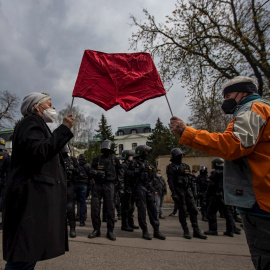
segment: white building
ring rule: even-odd
[[[139,145],[146,145],[147,139],[147,137],[151,135],[152,134],[152,130],[150,124],[142,124],[140,125],[127,126],[119,127],[116,133],[115,134],[115,144],[116,142],[118,148],[117,150],[117,154],[121,155],[123,150],[135,150],[135,148]]]

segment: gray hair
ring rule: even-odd
[[[38,101],[38,103],[34,104],[31,110],[32,114],[35,110],[35,108],[45,103],[49,100],[51,100],[51,97],[49,96],[47,96]]]

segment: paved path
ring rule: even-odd
[[[70,249],[65,255],[46,261],[38,262],[35,270],[56,269],[56,270],[69,269],[83,270],[90,269],[115,270],[119,269],[136,270],[164,270],[176,270],[181,269],[190,270],[231,270],[235,269],[240,270],[249,270],[254,269],[250,257],[243,230],[241,235],[235,235],[233,238],[224,236],[222,232],[225,230],[225,219],[218,218],[219,232],[219,236],[209,236],[207,240],[202,240],[194,238],[187,240],[182,237],[183,233],[177,217],[172,217],[168,216],[172,209],[166,208],[164,211],[165,220],[160,220],[160,231],[168,237],[165,241],[155,239],[148,241],[141,238],[141,230],[135,230],[133,233],[120,231],[121,221],[116,222],[115,229],[116,241],[111,241],[106,238],[106,224],[102,222],[101,237],[93,239],[88,239],[87,236],[93,229],[89,217],[86,222],[86,227],[76,227],[77,237],[73,239],[69,239]],[[207,222],[198,221],[202,231],[206,230],[208,226]],[[0,262],[0,269],[4,269],[4,263],[2,259]],[[152,234],[152,228],[149,222],[149,230]],[[2,239],[2,231],[0,237]]]

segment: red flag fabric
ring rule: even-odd
[[[114,53],[110,54],[91,50],[85,50],[72,96],[75,97],[81,97],[98,105],[107,111],[118,104],[127,111],[128,111],[137,106],[146,100],[161,96],[166,94],[164,87],[150,54],[146,53]]]

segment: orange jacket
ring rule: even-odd
[[[234,114],[234,118],[229,124],[224,133],[210,133],[204,130],[197,130],[187,126],[180,139],[180,143],[221,158],[225,159],[224,170],[224,180],[225,204],[248,208],[252,208],[256,201],[261,209],[270,213],[270,119],[270,101],[263,99],[256,99],[239,106]]]

